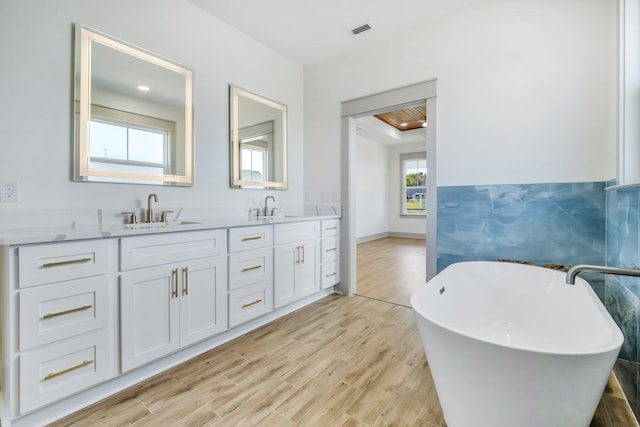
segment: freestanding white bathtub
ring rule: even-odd
[[[534,266],[496,262],[462,262],[447,267],[410,298],[445,419],[449,427],[511,427],[515,426],[548,427],[589,426],[623,341],[621,332],[587,282],[578,278],[575,285],[566,285],[566,273]]]

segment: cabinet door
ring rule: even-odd
[[[120,298],[121,310],[121,360],[123,372],[158,358],[179,348],[179,298],[178,279],[179,273],[178,266],[165,265],[157,267],[138,270],[122,274]]]
[[[183,346],[210,337],[227,329],[226,277],[226,257],[219,256],[200,259],[181,264],[180,269],[181,284],[180,289],[180,345]]]
[[[296,291],[299,297],[301,297],[312,294],[320,289],[320,240],[310,240],[300,243],[301,262],[296,265],[298,270],[296,280]]]
[[[297,299],[296,290],[296,268],[299,264],[299,245],[295,243],[291,244],[279,245],[274,247],[274,304],[275,308],[281,307],[293,302]]]

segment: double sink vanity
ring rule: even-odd
[[[312,214],[286,218],[275,205],[275,196],[266,196],[263,207],[239,214],[234,207],[194,209],[208,214],[185,218],[183,210],[154,212],[159,197],[153,191],[139,220],[137,211],[46,212],[41,210],[0,213],[0,285],[2,290],[0,342],[1,366],[0,424],[4,427],[44,425],[183,362],[325,296],[339,283],[339,212],[322,216],[319,205]],[[193,186],[195,179],[193,69],[78,23],[74,27],[75,48],[72,163],[74,181],[95,185],[96,192],[118,183],[162,186],[167,194],[176,194],[181,188]],[[288,190],[288,127],[287,106],[229,83],[229,185],[230,189]],[[245,194],[230,198],[229,206],[238,206],[252,197]],[[203,183],[213,194],[227,183]],[[221,159],[197,159],[207,165],[221,163]],[[283,198],[298,203],[296,192]],[[72,226],[46,227],[62,223]]]
[[[332,292],[339,279],[339,215],[321,216],[237,218],[167,223],[142,223],[139,228],[122,225],[92,229],[16,231],[4,233],[0,241],[2,281],[2,330],[3,390],[1,420],[3,426],[40,424],[51,421],[107,396],[284,315]]]

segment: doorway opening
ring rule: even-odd
[[[342,185],[342,192],[345,202],[342,213],[342,221],[341,246],[343,255],[341,265],[341,274],[342,280],[337,290],[348,296],[357,292],[357,213],[359,209],[366,209],[366,206],[358,206],[357,169],[357,146],[358,118],[391,112],[422,104],[426,109],[426,140],[424,147],[429,175],[425,184],[426,219],[420,223],[427,240],[424,262],[425,268],[424,278],[425,282],[436,274],[436,207],[437,201],[436,186],[436,116],[436,80],[428,81],[348,101],[342,103],[342,168],[343,172]]]

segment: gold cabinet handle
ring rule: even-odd
[[[83,305],[83,306],[71,309],[58,312],[48,313],[42,316],[43,320],[57,317],[73,313],[87,310],[92,308],[94,306],[92,305]]]
[[[177,268],[172,270],[172,277],[173,281],[172,288],[172,297],[177,299],[178,295],[178,270]]]
[[[188,295],[189,290],[188,287],[188,267],[184,267],[182,271],[183,271],[184,281],[182,292],[183,295]]]
[[[52,372],[45,376],[43,380],[43,381],[47,381],[76,370],[94,363],[94,361],[90,360],[84,360],[83,362],[79,363],[79,364],[63,370],[62,371]]]
[[[262,236],[256,236],[252,237],[246,237],[241,239],[242,242],[246,241],[257,240],[262,239]]]
[[[326,227],[325,230],[334,230],[338,228],[335,226],[331,227]]]
[[[328,248],[330,249],[326,249],[325,252],[330,252],[335,251],[338,249],[336,248]]]
[[[240,271],[242,272],[246,272],[254,270],[261,269],[262,267],[262,265],[256,265],[256,266],[244,268]]]
[[[94,259],[91,257],[85,257],[87,258],[82,258],[70,260],[54,262],[46,263],[42,264],[41,268],[49,268],[62,266],[76,264],[86,263],[91,261]]]
[[[305,262],[305,249],[303,244],[301,247],[301,255],[302,253],[301,259],[302,257],[301,261],[301,264],[304,264]]]
[[[295,259],[296,264],[300,264],[300,255],[299,251],[300,249],[300,245],[296,246]]]
[[[264,300],[260,299],[258,299],[250,303],[243,304],[242,307],[243,309],[254,305],[262,302]]]
[[[325,277],[329,278],[328,277],[336,276],[337,274],[337,272],[333,272],[334,273],[327,274]]]

